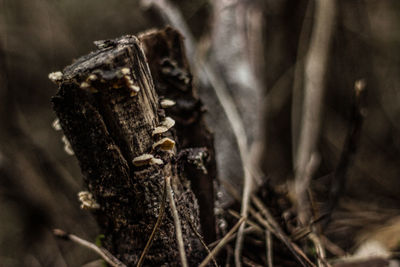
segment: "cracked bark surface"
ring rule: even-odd
[[[185,140],[185,126],[177,120],[176,130],[171,130],[162,134],[152,135],[153,130],[164,120],[166,112],[160,108],[158,95],[154,88],[152,74],[146,61],[153,62],[151,53],[144,54],[141,41],[134,36],[129,35],[112,40],[96,42],[98,50],[80,58],[64,69],[62,78],[58,80],[59,90],[52,100],[54,109],[60,121],[61,126],[79,162],[87,188],[93,195],[100,208],[93,211],[105,237],[102,245],[127,265],[132,266],[136,264],[153,228],[159,214],[161,204],[165,178],[171,177],[175,200],[181,220],[186,253],[191,266],[197,264],[205,257],[205,251],[195,234],[191,229],[190,223],[200,232],[199,209],[197,199],[190,186],[187,166],[191,161],[181,155],[181,151],[192,146],[196,147],[187,154],[198,153],[198,148],[202,146],[207,159],[204,166],[207,173],[214,176],[199,176],[193,178],[206,179],[211,182],[215,175],[215,162],[213,158],[212,138],[201,119],[196,118],[198,129],[208,132],[207,137],[197,142]],[[143,264],[150,266],[179,266],[180,264],[171,209],[166,208],[166,213]],[[133,159],[146,153],[162,160],[162,164],[147,164],[138,167],[132,163]],[[165,151],[151,146],[164,137],[175,139],[180,143],[171,151]],[[189,81],[185,80],[187,86],[191,87],[191,75],[186,65]],[[201,107],[201,102],[192,95],[195,107]],[[203,192],[213,196],[212,186],[208,192]],[[184,57],[183,45],[180,56]],[[198,186],[193,181],[192,186]]]
[[[213,136],[206,124],[203,115],[205,111],[203,104],[197,95],[197,89],[193,87],[190,67],[184,51],[183,36],[176,30],[168,26],[167,28],[161,31],[152,31],[139,35],[139,39],[142,41],[154,82],[157,93],[165,99],[170,99],[176,102],[174,106],[165,110],[167,115],[173,118],[176,123],[175,128],[180,151],[179,155],[182,163],[182,170],[191,182],[193,190],[199,202],[200,210],[200,220],[204,236],[206,243],[210,243],[216,240],[214,210],[214,187],[213,183],[217,175]]]

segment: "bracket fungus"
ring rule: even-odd
[[[163,162],[161,159],[156,158],[151,154],[141,154],[143,155],[134,158],[132,162],[136,167],[142,166],[154,164],[160,165],[164,163]]]

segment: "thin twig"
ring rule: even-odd
[[[322,235],[320,235],[321,242],[325,245],[324,246],[329,252],[337,257],[343,257],[347,255],[347,253],[341,248],[328,239],[326,236]]]
[[[309,43],[309,36],[311,36],[312,26],[314,21],[311,19],[314,5],[314,1],[309,1],[307,5],[298,41],[299,40],[297,48],[297,56],[296,61],[294,65],[294,73],[292,93],[291,120],[292,154],[293,164],[296,164],[297,157],[297,153],[300,131],[300,127],[302,111],[303,91],[304,73],[304,61],[305,63],[304,55],[306,54]],[[297,166],[293,166],[294,169]]]
[[[281,242],[285,244],[290,251],[299,262],[302,266],[316,266],[312,262],[298,246],[287,237],[284,233],[279,230],[278,231],[272,227],[270,223],[266,220],[258,213],[251,210],[250,212],[253,217],[262,225],[268,230],[276,236]]]
[[[335,0],[328,1],[324,0],[317,0],[315,3],[315,24],[312,33],[309,50],[306,56],[305,67],[304,92],[301,127],[295,167],[295,190],[297,205],[299,222],[305,226],[308,222],[310,213],[306,193],[313,173],[310,173],[311,164],[310,163],[317,155],[317,143],[320,130],[320,119],[322,108],[324,89],[324,83],[331,37],[333,30],[335,10]]]
[[[355,154],[357,150],[358,145],[362,127],[364,119],[363,110],[363,99],[364,101],[366,83],[365,80],[357,80],[354,85],[354,92],[352,109],[351,116],[350,126],[349,126],[342,152],[340,156],[339,162],[334,173],[332,184],[330,188],[329,205],[327,215],[327,220],[325,224],[329,223],[330,218],[332,213],[340,198],[342,192],[345,190],[347,173],[350,166],[353,163]]]
[[[308,258],[302,250],[294,243],[290,239],[283,231],[279,225],[269,211],[258,197],[252,194],[251,199],[252,201],[262,213],[266,217],[267,221],[254,209],[250,205],[249,210],[250,214],[262,225],[269,231],[273,234],[283,243],[284,243],[296,258],[303,266],[307,266],[306,262],[311,266],[315,266]],[[223,183],[227,192],[237,200],[239,199],[239,195],[235,188],[227,183]]]
[[[206,250],[209,255],[211,252],[209,248],[206,243],[205,243],[203,238],[199,232],[198,232],[190,218],[186,215],[188,214],[184,214],[185,217],[187,221],[188,221],[191,228],[195,234],[198,238],[201,243]],[[215,267],[218,267],[218,265],[214,257],[212,257],[212,260]]]
[[[250,267],[263,267],[263,266],[255,262],[248,258],[243,256],[243,264]]]
[[[256,212],[250,211],[253,216],[272,233],[287,246],[289,250],[293,253],[296,258],[303,266],[307,266],[306,263],[312,266],[315,266],[302,250],[293,242],[290,239],[284,232],[274,218],[267,208],[257,196],[253,195],[251,199],[252,201],[260,211],[261,213],[267,220],[263,219],[260,214]]]
[[[280,228],[279,224],[277,223],[275,219],[272,215],[268,209],[263,203],[256,195],[252,195],[251,199],[254,204],[261,213],[269,222],[272,226],[276,229]]]
[[[222,248],[227,244],[229,239],[240,226],[246,219],[247,218],[241,218],[232,228],[221,240],[216,247],[212,250],[210,254],[208,254],[206,258],[203,260],[199,266],[200,267],[205,267],[209,263],[213,256],[214,258]]]
[[[256,233],[256,234],[260,233],[259,229],[259,225],[258,228],[253,226],[248,226],[250,227],[245,228],[245,230],[244,230],[246,234]],[[219,239],[209,244],[210,249],[211,248],[214,248],[222,239]],[[228,243],[236,239],[237,235],[237,233],[234,233],[227,241]]]
[[[258,233],[262,234],[264,231],[260,226],[253,221],[249,219],[247,219],[246,222],[249,226],[253,227]],[[239,213],[231,209],[228,209],[228,213],[234,217],[238,219],[242,218],[241,217]]]
[[[146,256],[154,238],[157,231],[161,224],[163,217],[164,217],[166,200],[167,192],[166,194],[167,188],[167,184],[165,180],[164,184],[164,188],[160,210],[158,217],[151,234],[140,257],[138,262],[136,266],[139,267],[141,266]]]
[[[313,243],[316,251],[316,255],[319,257],[317,259],[318,267],[323,267],[328,266],[327,262],[326,261],[326,257],[325,250],[317,234],[313,232],[311,232],[308,236],[308,237]]]
[[[319,267],[324,267],[329,266],[329,265],[326,260],[326,254],[325,249],[320,239],[319,234],[316,234],[321,232],[320,228],[321,228],[319,224],[314,223],[310,222],[309,228],[311,232],[307,236],[307,237],[314,245],[317,257],[317,263]],[[315,201],[315,199],[310,188],[307,191],[310,203],[310,208],[312,212],[312,217],[314,222],[317,221],[320,216],[319,214],[319,210]]]
[[[265,230],[266,249],[266,253],[267,265],[269,267],[273,267],[273,243],[271,233],[269,230]]]
[[[188,264],[186,256],[183,238],[181,225],[179,215],[176,207],[175,202],[173,195],[173,191],[171,185],[171,179],[169,175],[166,179],[167,195],[168,193],[169,202],[173,217],[175,226],[175,230],[178,246],[179,253],[181,261],[183,267],[188,267]]]
[[[103,258],[107,263],[114,267],[126,267],[126,265],[120,261],[108,251],[106,249],[99,247],[92,243],[72,234],[68,234],[68,233],[62,230],[58,229],[54,229],[53,234],[57,237],[61,238],[65,240],[69,240],[74,242],[93,251]]]

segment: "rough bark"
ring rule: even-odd
[[[175,199],[182,224],[186,252],[190,266],[200,262],[205,254],[203,248],[191,228],[190,223],[200,232],[199,210],[196,198],[191,190],[187,175],[179,166],[184,165],[182,157],[178,157],[181,147],[168,152],[151,146],[163,137],[175,138],[174,130],[153,136],[152,131],[164,120],[165,111],[160,108],[149,67],[140,42],[135,36],[124,36],[119,39],[95,42],[99,49],[79,59],[73,64],[64,69],[59,91],[53,99],[54,109],[60,120],[61,126],[80,164],[85,183],[100,207],[95,213],[99,224],[105,236],[104,247],[129,266],[136,264],[158,217],[163,196],[163,190],[166,176],[171,178]],[[143,265],[156,266],[176,266],[180,265],[171,210],[168,208]],[[163,160],[163,164],[147,164],[139,167],[132,163],[133,159],[145,153],[151,154],[156,158]],[[135,96],[135,88],[141,88]]]
[[[176,123],[175,127],[177,136],[178,146],[181,150],[179,156],[183,163],[182,167],[185,174],[191,182],[193,190],[199,202],[200,210],[200,220],[206,244],[215,241],[214,195],[213,183],[216,176],[216,167],[215,154],[213,142],[213,136],[206,125],[203,115],[205,110],[201,101],[197,95],[196,89],[192,85],[192,77],[188,61],[184,51],[183,36],[177,31],[168,26],[165,30],[159,31],[150,31],[138,37],[143,43],[145,54],[146,54],[157,93],[165,99],[170,99],[177,103],[173,107],[166,109],[166,114],[174,119]]]

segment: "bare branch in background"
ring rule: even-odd
[[[336,206],[341,196],[345,190],[347,174],[350,166],[353,164],[355,154],[358,148],[361,131],[364,119],[363,109],[364,107],[364,98],[366,94],[366,83],[364,79],[355,81],[354,86],[353,104],[351,114],[350,123],[344,145],[340,157],[339,162],[333,175],[333,180],[330,187],[328,208],[327,215],[327,224],[330,221],[332,213]]]
[[[309,204],[307,200],[307,191],[312,176],[317,166],[315,166],[315,159],[318,158],[317,143],[319,137],[324,90],[324,82],[327,65],[328,55],[334,23],[336,1],[318,0],[315,7],[315,21],[310,44],[305,63],[304,96],[299,144],[295,161],[295,183],[294,187],[297,203],[298,215],[300,223],[307,224],[310,218],[309,211]]]
[[[309,19],[312,15],[314,1],[309,1],[305,12],[305,16],[303,20],[297,50],[297,58],[294,67],[294,75],[292,93],[291,118],[292,153],[293,164],[296,164],[296,159],[300,132],[302,111],[303,94],[304,70],[305,60],[304,58],[307,52],[310,41],[308,37],[313,28],[313,20]],[[292,167],[295,169],[295,166]]]

